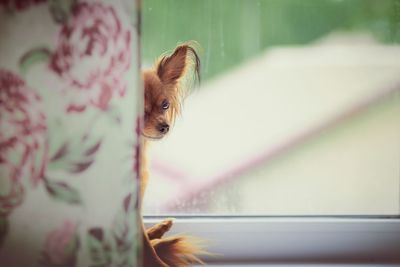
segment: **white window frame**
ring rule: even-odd
[[[208,250],[218,255],[203,258],[207,263],[216,264],[247,263],[376,263],[399,263],[393,266],[400,266],[400,217],[271,217],[255,217],[251,216],[229,217],[177,216],[170,234],[185,233],[203,238],[209,243]],[[146,227],[154,224],[166,217],[163,216],[145,216]]]

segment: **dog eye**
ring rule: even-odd
[[[165,100],[163,101],[161,106],[163,110],[167,110],[168,109],[170,104],[169,103],[167,100]]]

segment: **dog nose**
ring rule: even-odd
[[[161,133],[166,134],[169,130],[169,125],[165,123],[161,123],[158,125],[158,129]]]

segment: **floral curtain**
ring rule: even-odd
[[[45,266],[49,267],[96,266],[137,266],[138,247],[137,228],[137,167],[136,158],[138,147],[136,125],[140,104],[138,77],[138,25],[134,0],[0,0],[0,266]]]

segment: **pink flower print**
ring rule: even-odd
[[[69,84],[68,90],[73,96],[71,101],[67,107],[67,111],[74,111],[79,112],[85,110],[88,105],[92,105],[103,110],[107,109],[110,101],[116,95],[121,97],[125,94],[127,86],[123,80],[124,75],[129,67],[131,58],[130,45],[131,38],[129,30],[125,29],[113,8],[97,2],[93,3],[80,2],[73,6],[71,16],[67,23],[63,25],[59,34],[57,47],[49,62],[49,68]]]
[[[45,170],[47,166],[48,158],[47,128],[46,117],[41,105],[41,98],[33,91],[28,87],[22,79],[12,72],[0,69],[0,171],[2,178],[11,180],[10,184],[18,183],[23,178],[28,178],[35,186],[44,176]]]
[[[2,7],[6,9],[13,10],[22,11],[27,9],[34,5],[36,5],[47,1],[45,0],[0,0],[0,8]]]
[[[0,192],[0,220],[2,216],[3,217],[6,217],[13,209],[21,204],[22,204],[23,199],[24,195],[24,190],[20,182],[8,179],[8,177],[3,177],[0,172],[0,180],[2,187],[1,185]]]
[[[77,252],[79,248],[79,242],[77,234],[77,229],[76,224],[69,221],[65,221],[63,225],[58,229],[54,230],[48,234],[44,245],[43,258],[42,262],[45,266],[52,267],[72,267],[76,265],[77,257]]]

